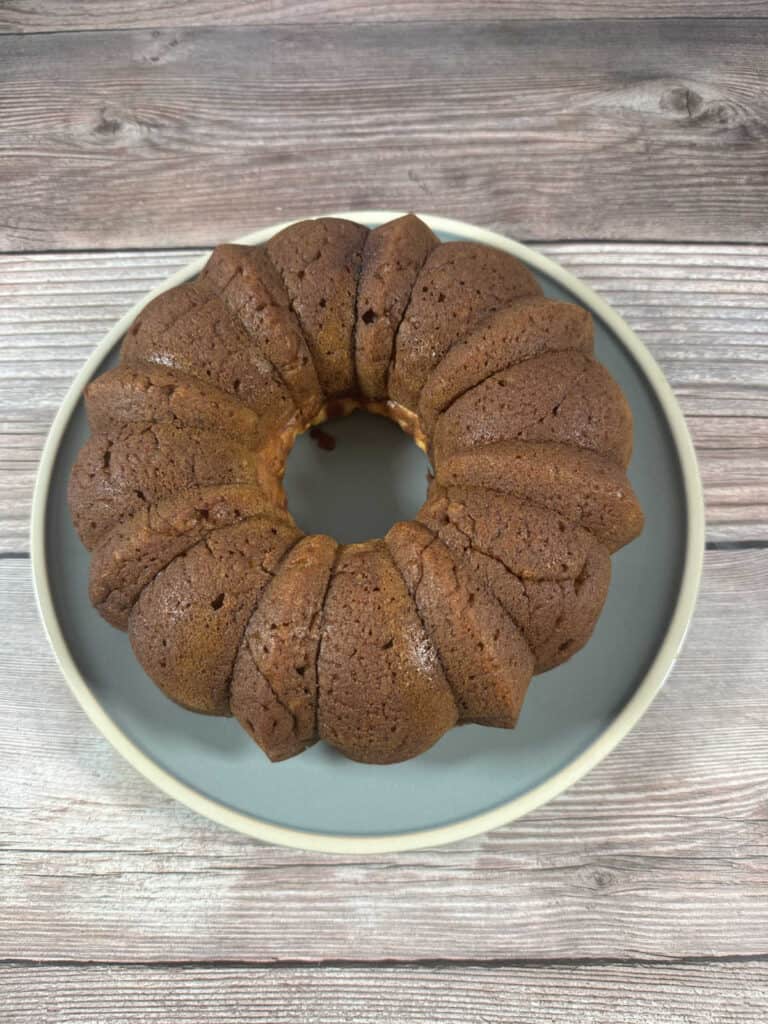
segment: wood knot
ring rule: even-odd
[[[693,89],[678,84],[662,93],[659,103],[660,108],[678,115],[681,122],[686,122],[699,128],[734,131],[749,137],[751,130],[749,111],[738,102],[718,96],[705,98]]]
[[[705,102],[700,94],[685,86],[675,86],[661,95],[660,102],[660,108],[677,112],[692,120],[697,117],[705,107]]]
[[[94,130],[96,134],[109,137],[118,134],[123,126],[121,120],[113,114],[110,113],[106,107],[102,107],[100,111],[98,120]]]
[[[147,51],[142,55],[141,59],[143,63],[157,64],[166,62],[172,58],[174,49],[179,46],[180,40],[178,36],[174,35],[169,36],[165,33],[155,29],[151,34],[150,41]]]
[[[602,868],[598,868],[591,873],[590,888],[595,892],[608,892],[615,888],[616,884],[616,876],[612,871]]]

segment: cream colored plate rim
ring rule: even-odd
[[[554,799],[604,759],[640,720],[671,671],[684,640],[694,610],[703,564],[705,528],[703,496],[695,452],[682,412],[665,377],[646,347],[617,313],[590,288],[543,254],[497,233],[457,220],[420,213],[420,217],[435,231],[459,235],[510,252],[566,288],[605,323],[637,361],[663,411],[681,464],[687,509],[687,532],[684,565],[678,598],[665,635],[654,660],[633,696],[598,738],[568,764],[533,789],[486,812],[441,827],[386,835],[365,837],[316,833],[274,825],[234,810],[196,791],[156,764],[123,733],[98,702],[74,662],[56,616],[48,578],[44,530],[46,509],[53,468],[66,426],[85,387],[93,373],[142,308],[157,295],[199,272],[208,256],[197,257],[127,311],[100,342],[72,384],[54,420],[43,450],[33,497],[31,525],[31,560],[37,601],[47,635],[67,683],[93,724],[122,756],[163,792],[212,820],[263,841],[300,849],[333,853],[375,854],[432,847],[461,840],[505,825]],[[399,211],[359,210],[330,214],[374,225],[402,215]],[[237,240],[252,244],[261,243],[292,221],[273,225]]]

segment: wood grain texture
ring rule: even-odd
[[[409,1024],[416,1021],[617,1024],[744,1024],[765,1020],[768,1001],[768,707],[764,696],[768,668],[768,230],[765,212],[768,177],[768,12],[764,0],[647,0],[539,0],[272,0],[0,0],[0,253],[0,290],[0,605],[5,641],[0,652],[0,1016],[8,1024],[83,1024],[240,1021]],[[620,310],[657,357],[681,401],[699,452],[708,505],[710,541],[735,550],[708,550],[702,595],[686,647],[665,689],[633,734],[588,777],[549,806],[499,831],[439,850],[369,858],[331,857],[266,847],[200,818],[161,795],[110,749],[69,695],[37,620],[26,553],[30,494],[45,432],[73,377],[104,332],[138,298],[197,251],[268,222],[348,206],[408,207],[456,216],[530,239],[591,284]]]
[[[162,796],[120,759],[87,721],[66,688],[38,623],[26,559],[0,559],[0,611],[7,635],[25,640],[3,650],[3,676],[14,683],[0,688],[0,747],[3,751],[0,847],[0,958],[65,961],[258,963],[342,960],[377,963],[387,959],[456,961],[601,958],[657,961],[664,958],[764,955],[768,933],[768,787],[765,623],[768,619],[768,550],[708,552],[702,593],[691,633],[671,678],[639,726],[598,768],[556,801],[504,829],[439,850],[364,858],[318,855],[263,846],[196,816]]]
[[[117,0],[68,0],[65,5],[58,0],[5,0],[0,10],[0,32],[40,32],[143,28],[173,28],[194,26],[304,24],[333,21],[362,24],[397,21],[413,22],[486,21],[520,20],[530,18],[532,9],[529,0],[394,0],[386,4],[373,0],[186,0],[181,4],[176,0],[134,0],[130,4]],[[569,20],[603,18],[694,18],[723,16],[723,0],[649,0],[640,7],[630,7],[622,0],[542,0],[534,6],[537,17]],[[766,14],[764,0],[731,0],[728,5],[728,17],[760,17]]]
[[[670,19],[469,23],[402,23],[186,28],[0,36],[0,147],[4,153],[0,250],[27,250],[208,244],[259,223],[346,207],[417,207],[488,224],[523,239],[602,238],[767,241],[764,197],[768,186],[768,95],[764,82],[768,19]]]
[[[55,966],[0,968],[0,990],[7,985],[6,1024],[132,1024],[164,1024],[170,1019],[196,1024],[215,1020],[246,1021],[250,1024],[306,1024],[312,1020],[332,1024],[469,1024],[573,1024],[575,1007],[583,1024],[763,1024],[768,1000],[768,964],[759,961],[727,964],[599,965],[483,968],[437,967],[386,968],[373,972],[366,969],[297,967],[294,971],[188,967],[183,969],[92,966],[78,971]]]
[[[543,245],[541,249],[592,285],[622,313],[655,355],[679,397],[698,449],[708,506],[708,524],[710,540],[768,540],[768,247],[592,243]],[[29,506],[39,455],[48,427],[76,373],[103,334],[141,296],[198,252],[149,251],[139,252],[0,256],[0,551],[27,551]]]

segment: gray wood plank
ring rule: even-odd
[[[192,1024],[222,1020],[246,1021],[250,1024],[306,1024],[309,1020],[331,1024],[421,1024],[425,1022],[511,1024],[572,1024],[577,1007],[578,1021],[588,1024],[762,1024],[768,1002],[768,965],[761,961],[725,964],[603,965],[482,968],[432,967],[368,969],[299,967],[292,971],[235,969],[102,967],[64,968],[55,966],[0,968],[0,988],[7,985],[6,1024],[81,1024],[85,1021],[155,1024],[173,1019]]]
[[[651,349],[678,394],[698,448],[708,504],[710,540],[768,540],[768,247],[594,243],[545,245],[540,248],[584,279],[615,305]],[[135,252],[0,256],[0,551],[27,551],[29,505],[39,455],[47,429],[74,376],[104,332],[135,301],[197,252],[147,251]]]
[[[435,211],[493,225],[524,239],[596,238],[767,241],[764,198],[768,184],[768,92],[764,89],[768,19],[653,19],[638,21],[523,21],[496,23],[252,26],[0,36],[0,145],[4,155],[0,250],[202,245],[240,233],[243,226],[343,207],[401,206]]]
[[[125,962],[232,961],[267,964],[277,960],[449,960],[597,958],[618,960],[765,955],[768,951],[768,849],[765,679],[768,675],[768,551],[708,551],[702,593],[687,644],[667,685],[638,727],[603,764],[554,803],[499,831],[438,850],[363,858],[310,854],[263,846],[201,819],[159,794],[120,759],[90,725],[65,687],[37,621],[26,560],[0,560],[0,617],[7,636],[24,638],[0,651],[0,677],[14,683],[0,687],[0,747],[3,751],[0,845],[0,958]]]
[[[6,0],[0,11],[0,32],[42,32],[142,28],[175,28],[191,26],[302,24],[333,21],[360,24],[385,21],[505,21],[531,18],[531,4],[526,0],[394,0],[385,4],[372,0],[182,0],[134,0],[129,4],[116,0],[70,0],[65,4],[52,0]],[[554,19],[682,17],[693,18],[724,16],[726,10],[720,0],[649,0],[640,7],[630,7],[622,0],[543,0],[534,7],[537,17]],[[733,0],[727,6],[727,17],[760,17],[766,14],[763,0]]]

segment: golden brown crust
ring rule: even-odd
[[[556,512],[568,520],[589,530],[611,553],[637,537],[643,528],[643,514],[636,496],[623,470],[615,464],[591,452],[566,445],[543,442],[500,441],[450,455],[436,467],[436,480],[445,486],[473,486],[512,495]]]
[[[321,387],[326,398],[354,393],[355,375],[353,353],[353,337],[357,284],[365,241],[369,229],[352,222],[335,218],[320,218],[300,222],[290,226],[269,240],[266,246],[267,254],[280,273],[293,309],[301,324],[311,352]]]
[[[631,453],[632,435],[631,413],[621,390],[604,367],[589,356],[573,351],[545,353],[497,372],[462,395],[438,418],[433,437],[433,455],[437,462],[450,453],[501,440],[554,442],[586,448],[626,468]]]
[[[229,715],[229,686],[234,663],[248,620],[286,551],[300,538],[300,533],[285,521],[269,516],[261,516],[215,531],[185,553],[176,557],[142,592],[129,617],[129,636],[134,652],[145,671],[168,696],[189,709],[212,715]]]
[[[318,665],[319,702],[318,707],[319,736],[354,760],[382,764],[398,762],[419,755],[435,743],[457,720],[455,703],[433,645],[424,628],[404,584],[382,540],[347,547],[342,550],[332,578],[326,600]]]
[[[389,398],[410,409],[417,411],[421,391],[431,372],[452,346],[462,340],[482,319],[522,297],[540,293],[540,287],[527,267],[508,253],[472,242],[449,242],[436,247],[427,259],[413,287],[411,297],[395,340],[394,358],[389,373]]]
[[[231,711],[273,762],[298,755],[317,740],[317,708],[318,700],[317,661],[323,609],[331,572],[339,546],[331,537],[317,535],[303,538],[287,555],[265,592],[248,624],[233,672],[231,692]]]
[[[366,238],[356,304],[355,357],[358,386],[364,399],[381,401],[387,398],[387,375],[393,352],[394,340],[409,301],[414,283],[427,257],[438,244],[438,239],[424,223],[411,213],[373,229]]]
[[[201,281],[184,283],[163,293],[150,302],[140,314],[123,339],[121,354],[122,362],[127,365],[155,364],[196,377],[232,395],[257,412],[275,430],[294,417],[297,410],[290,394],[271,363],[256,347],[239,319],[232,314],[218,294]]]
[[[505,613],[492,594],[474,579],[454,558],[446,546],[422,524],[413,522],[395,524],[387,535],[386,542],[413,598],[427,634],[434,645],[457,704],[460,721],[506,728],[515,727],[534,668],[534,657],[521,631]]]
[[[250,336],[255,347],[272,365],[286,387],[303,419],[308,421],[316,414],[322,402],[322,393],[313,361],[300,324],[290,307],[290,300],[279,273],[262,247],[227,244],[215,248],[201,275],[201,280],[219,294],[227,307],[241,322]]]
[[[90,549],[114,526],[139,510],[193,487],[230,483],[255,484],[274,500],[279,500],[275,481],[267,474],[256,453],[223,434],[184,428],[175,422],[155,424],[130,424],[121,430],[93,435],[80,450],[70,477],[68,495],[69,506],[74,524],[85,546]]]
[[[473,488],[442,488],[433,484],[429,498],[417,516],[495,597],[521,630],[536,658],[535,671],[541,672],[567,659],[587,642],[602,609],[610,581],[610,560],[607,550],[586,530],[573,524],[550,510],[495,492]]]
[[[118,628],[127,629],[130,611],[141,592],[174,558],[186,551],[213,531],[259,515],[270,515],[288,519],[259,488],[248,484],[224,484],[190,488],[153,505],[145,506],[117,525],[99,542],[92,554],[89,577],[89,596],[92,604],[106,620]]]
[[[259,449],[274,436],[275,426],[272,418],[244,404],[232,395],[187,374],[158,365],[144,364],[135,366],[119,365],[96,378],[86,387],[85,402],[90,428],[95,433],[118,429],[130,423],[150,422],[154,423],[173,422],[183,426],[222,433],[251,448]]]
[[[473,331],[448,351],[429,376],[420,397],[419,414],[426,432],[431,434],[438,416],[443,412],[462,394],[501,370],[548,351],[576,350],[587,355],[592,355],[594,331],[591,315],[580,306],[539,296],[532,296],[517,301],[484,319]]]

